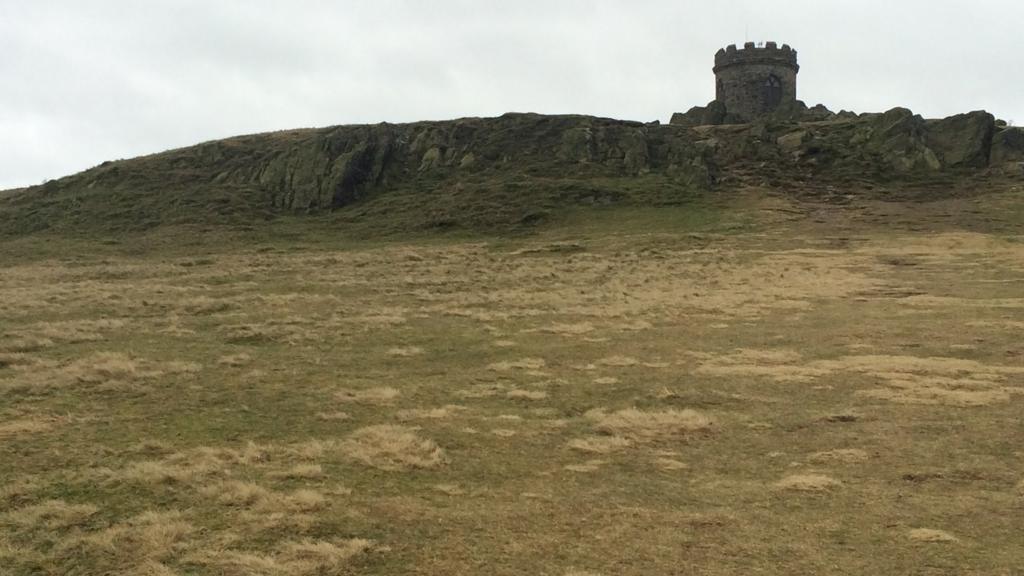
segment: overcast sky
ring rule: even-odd
[[[789,43],[800,52],[799,97],[810,105],[821,102],[835,110],[880,111],[899,105],[932,118],[982,108],[1024,125],[1024,0],[807,0],[770,2],[741,0],[334,0],[0,0],[0,189],[31,184],[73,173],[109,159],[125,158],[233,135],[299,127],[499,115],[507,111],[588,114],[643,121],[660,120],[714,98],[713,54],[728,43],[769,40]]]

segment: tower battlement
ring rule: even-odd
[[[736,121],[748,122],[770,114],[781,108],[795,104],[797,97],[796,85],[799,68],[796,51],[785,43],[780,47],[775,41],[758,44],[749,41],[740,49],[734,44],[718,51],[715,56],[716,100],[724,106],[729,116]]]
[[[767,42],[762,45],[758,45],[753,42],[747,42],[741,49],[734,44],[718,51],[715,56],[715,66],[714,70],[716,74],[721,70],[735,65],[762,64],[791,67],[796,72],[800,71],[797,61],[797,51],[791,48],[788,44],[783,44],[780,48],[776,42]]]

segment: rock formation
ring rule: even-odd
[[[704,192],[750,183],[796,189],[863,183],[912,182],[938,174],[967,178],[977,174],[1024,176],[1024,130],[1000,125],[985,111],[928,121],[908,110],[897,108],[881,114],[830,114],[820,109],[800,110],[814,121],[795,122],[776,115],[748,124],[696,126],[630,122],[582,116],[549,116],[526,114],[397,125],[385,124],[299,130],[233,138],[134,159],[109,162],[79,174],[0,196],[0,233],[16,233],[48,228],[112,227],[138,229],[176,222],[247,221],[292,212],[315,213],[359,206],[360,213],[406,214],[412,226],[496,226],[533,221],[551,211],[574,204],[627,202],[637,204],[677,203]]]

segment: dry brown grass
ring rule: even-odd
[[[398,389],[391,387],[374,387],[365,389],[345,389],[337,391],[334,395],[335,400],[346,403],[369,404],[387,404],[393,401],[399,397],[401,393]]]
[[[619,355],[608,356],[597,361],[597,364],[610,367],[617,367],[621,368],[637,366],[639,362],[636,358]]]
[[[564,469],[572,472],[583,473],[590,473],[598,470],[608,462],[604,460],[592,459],[580,464],[573,464],[564,466]]]
[[[658,457],[653,462],[656,467],[667,472],[671,472],[688,469],[689,465],[683,462],[673,458],[663,457]]]
[[[75,253],[62,260],[4,263],[0,299],[0,574],[216,575],[473,574],[501,571],[594,576],[569,566],[624,576],[676,573],[743,574],[760,565],[781,573],[816,573],[836,565],[860,573],[912,573],[925,553],[932,573],[1010,574],[1024,559],[1007,516],[1024,498],[1009,421],[1024,401],[1019,331],[1024,300],[1013,289],[1024,271],[1024,242],[1008,237],[921,239],[928,235],[832,218],[844,207],[815,207],[825,221],[811,234],[796,220],[720,234],[681,236],[677,229],[588,232],[586,252],[508,255],[518,247],[549,243],[547,238],[519,237],[474,245],[451,238],[419,246],[335,244],[333,237],[295,246],[275,239],[230,246],[209,265],[184,266],[160,253],[111,257]],[[908,535],[910,528],[953,518],[960,544],[924,544]],[[173,361],[210,363],[212,369],[183,373]]]
[[[284,493],[271,490],[253,482],[237,480],[228,480],[217,483],[204,485],[199,489],[200,493],[215,500],[221,505],[236,508],[249,508],[265,514],[284,513],[313,512],[326,506],[328,502],[325,496],[317,491],[309,489],[300,489],[290,493]]]
[[[814,463],[859,463],[867,461],[870,456],[866,451],[859,449],[837,449],[833,450],[817,452],[808,457],[808,461]]]
[[[49,415],[34,415],[29,417],[25,417],[4,421],[0,421],[0,440],[7,438],[24,436],[43,433],[49,431],[58,425],[67,421],[67,418],[63,418]]]
[[[646,411],[635,408],[629,408],[610,413],[600,409],[590,411],[585,415],[594,422],[596,429],[602,432],[634,440],[645,441],[664,439],[689,435],[694,433],[707,431],[713,428],[714,422],[710,417],[691,409],[670,409]]]
[[[502,361],[491,364],[487,367],[491,370],[501,372],[506,372],[514,370],[522,370],[533,371],[540,370],[546,367],[546,360],[539,358],[523,358],[523,359],[512,361]]]
[[[316,415],[317,418],[324,421],[343,421],[351,419],[351,415],[345,412],[339,411],[333,411],[329,412],[318,412]]]
[[[916,542],[935,543],[952,543],[960,541],[955,536],[948,532],[936,529],[919,528],[910,530],[908,534],[909,539]]]
[[[399,410],[396,414],[396,418],[401,421],[407,421],[424,419],[431,420],[438,420],[450,418],[467,409],[465,407],[456,405],[448,405],[435,408],[409,409]]]
[[[324,473],[321,465],[317,464],[296,464],[288,469],[280,471],[273,472],[269,475],[274,478],[291,479],[289,480],[306,479],[308,480],[324,478]]]
[[[834,478],[820,474],[794,474],[786,477],[775,483],[775,487],[785,490],[804,492],[825,492],[839,487],[843,484]]]
[[[538,390],[513,389],[506,392],[506,397],[510,399],[525,400],[534,401],[543,400],[548,397],[548,393],[544,391]]]
[[[191,362],[181,362],[177,361],[156,363],[115,352],[103,352],[75,361],[63,369],[64,374],[79,383],[92,384],[108,384],[120,382],[129,383],[135,380],[156,378],[169,374],[179,374],[194,373],[201,370],[201,365]]]
[[[81,525],[86,523],[100,510],[97,506],[90,504],[70,504],[62,500],[49,500],[42,503],[21,508],[9,512],[0,517],[5,521],[25,529],[32,529],[45,528],[50,530],[63,529]]]
[[[765,377],[781,382],[809,382],[831,373],[831,370],[817,366],[804,364],[799,354],[789,350],[760,350],[744,349],[722,356],[708,355],[697,369],[697,373],[723,377]]]
[[[861,396],[905,404],[936,405],[943,405],[963,407],[977,407],[1010,401],[1010,392],[1004,389],[990,390],[962,390],[950,389],[939,386],[932,386],[915,383],[905,387],[891,388],[879,388],[857,391]]]
[[[459,397],[465,399],[478,399],[494,397],[506,391],[506,386],[499,383],[493,384],[477,384],[470,388],[463,389],[456,392]]]
[[[570,449],[585,453],[602,454],[609,454],[627,448],[632,444],[630,440],[617,436],[590,436],[592,437],[580,438],[571,440],[566,444]]]
[[[445,483],[441,484],[437,484],[433,486],[434,490],[450,496],[461,496],[466,494],[466,490],[456,484],[448,484]]]
[[[37,476],[24,476],[15,479],[12,481],[0,486],[0,504],[7,509],[13,509],[17,503],[22,503],[26,504],[34,500],[33,496],[45,487],[46,483]]]
[[[0,353],[0,370],[10,368],[23,368],[35,364],[38,360],[32,356],[22,353]]]
[[[376,425],[359,429],[352,433],[340,446],[341,451],[349,457],[372,467],[384,470],[395,471],[416,468],[435,468],[445,463],[444,451],[433,441],[419,437],[414,428],[390,425]]]
[[[0,334],[0,352],[14,353],[39,351],[61,345],[103,341],[107,332],[123,328],[128,323],[124,320],[101,319],[99,320],[75,320],[38,322],[25,326],[18,330]]]
[[[193,555],[193,560],[205,565],[215,567],[218,573],[228,576],[309,576],[339,573],[347,567],[353,559],[368,552],[374,546],[372,541],[361,539],[347,540],[304,540],[280,543],[272,554],[234,550],[208,551]]]
[[[858,391],[861,396],[906,404],[945,405],[962,407],[983,406],[1000,402],[1008,402],[1013,394],[1024,394],[1024,387],[1007,385],[1007,378],[1024,372],[1024,368],[1010,366],[985,364],[977,361],[948,357],[920,357],[900,355],[867,355],[847,356],[829,360],[806,361],[794,352],[786,350],[742,350],[726,356],[694,355],[704,359],[697,369],[699,373],[721,377],[767,377],[779,382],[805,383],[843,372],[861,373],[882,380],[886,386]]]
[[[251,443],[239,450],[225,448],[203,447],[181,452],[176,452],[158,460],[149,460],[133,462],[119,470],[108,470],[105,474],[110,481],[149,484],[169,484],[198,485],[210,478],[228,475],[233,466],[261,464],[269,460],[268,448]]]
[[[232,354],[223,356],[218,359],[218,364],[234,368],[243,367],[249,365],[253,359],[251,355],[242,351],[241,353]]]
[[[416,346],[402,346],[400,347],[393,347],[388,349],[387,353],[389,356],[403,358],[418,356],[424,354],[424,350],[420,347]]]
[[[99,391],[144,390],[145,386],[161,378],[186,375],[196,375],[203,367],[196,362],[178,361],[160,362],[134,357],[118,352],[98,352],[60,364],[49,361],[37,361],[22,367],[13,380],[5,382],[0,378],[0,389],[19,390],[29,390],[36,393],[49,392],[71,387],[76,387]]]
[[[59,554],[68,557],[101,555],[107,557],[110,563],[122,568],[133,567],[137,568],[149,564],[149,569],[187,549],[188,541],[195,531],[194,526],[183,519],[182,514],[176,511],[147,511],[124,522],[90,534],[68,538],[61,543]]]
[[[542,331],[569,337],[580,336],[592,332],[596,329],[593,324],[589,322],[581,322],[577,323],[556,323],[542,329]]]

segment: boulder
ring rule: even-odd
[[[995,119],[992,114],[982,111],[975,111],[969,113],[956,115],[939,120],[928,121],[925,141],[927,146],[933,150],[944,166],[955,168],[984,168],[988,165],[995,127]]]
[[[1024,128],[1007,127],[996,132],[993,137],[989,164],[1007,174],[1018,176],[1024,176]]]
[[[444,154],[440,147],[432,147],[424,153],[421,159],[419,167],[419,172],[428,171],[442,165],[444,158]]]
[[[925,123],[922,117],[905,108],[897,107],[880,114],[865,116],[868,121],[849,143],[854,146],[863,145],[865,152],[879,156],[884,164],[900,172],[906,172],[918,170],[939,170],[943,166],[934,152],[924,143]]]
[[[720,125],[725,123],[728,112],[724,103],[716,100],[709,103],[706,108],[702,121],[702,125]]]
[[[673,114],[669,123],[676,126],[690,127],[702,125],[702,120],[707,109],[702,106],[694,106],[685,113],[678,112]]]
[[[623,166],[628,173],[633,174],[641,174],[649,171],[648,167],[650,159],[650,153],[645,132],[641,129],[637,129],[628,131],[623,135],[618,144],[623,152]]]
[[[806,110],[802,115],[801,120],[809,122],[831,120],[837,115],[822,104],[818,104]]]
[[[579,163],[589,163],[595,160],[597,148],[592,127],[588,125],[580,125],[567,130],[563,133],[557,155],[560,160]]]
[[[994,134],[992,142],[990,160],[992,165],[1000,165],[1009,162],[1019,162],[1024,161],[1024,128],[1011,128],[1002,129]]]
[[[685,113],[674,113],[670,120],[670,124],[680,126],[689,127],[715,125],[719,125],[726,123],[727,115],[725,104],[716,100],[711,102],[706,106],[694,106]]]
[[[776,143],[783,152],[791,154],[800,150],[804,143],[810,139],[810,134],[805,130],[800,130],[791,132],[777,138]]]

